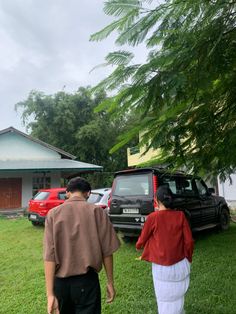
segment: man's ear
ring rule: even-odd
[[[84,195],[86,199],[86,201],[89,197],[91,193],[91,191],[87,191],[89,192],[85,192]]]

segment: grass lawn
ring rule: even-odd
[[[0,312],[4,314],[45,314],[46,310],[42,256],[42,246],[43,228],[34,228],[26,219],[10,220],[0,219]],[[191,285],[186,298],[186,314],[232,314],[236,313],[236,224],[231,226],[229,231],[223,233],[211,232],[197,235],[191,278]],[[151,269],[148,263],[134,260],[138,255],[133,244],[123,244],[121,248],[115,257],[115,273],[117,297],[112,305],[105,304],[105,280],[104,273],[100,273],[103,295],[103,313],[112,313],[152,314],[156,313],[156,307],[151,276]]]

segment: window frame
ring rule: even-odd
[[[159,185],[165,185],[164,181],[163,183],[163,178],[167,178],[174,179],[176,183],[176,191],[178,191],[178,187],[181,188],[181,193],[175,193],[171,190],[175,198],[181,197],[188,198],[195,198],[199,196],[195,181],[195,178],[191,176],[178,175],[174,174],[173,175],[169,174],[164,174],[163,176],[159,176],[159,181],[162,183]],[[191,190],[194,192],[191,194],[187,194],[183,193],[184,184],[182,183],[187,180],[190,180],[191,184]],[[168,183],[167,181],[166,183]]]
[[[204,197],[209,196],[209,193],[208,188],[204,181],[199,177],[195,178],[194,178],[197,191],[197,192],[199,196],[200,197]],[[198,180],[206,190],[206,193],[204,194],[200,194],[199,191],[196,181]]]
[[[50,189],[51,187],[51,177],[49,176],[33,176],[32,179],[32,195],[33,197],[37,194],[39,190],[46,189]]]

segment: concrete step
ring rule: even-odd
[[[0,211],[0,216],[7,218],[14,218],[23,217],[25,212],[25,209],[21,209],[23,208],[19,209],[4,209],[6,210],[2,209]]]

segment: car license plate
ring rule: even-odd
[[[138,214],[139,213],[139,209],[137,208],[124,208],[123,211],[124,214]]]
[[[36,215],[32,215],[31,213],[30,217],[31,219],[35,219],[36,221],[37,217]]]

